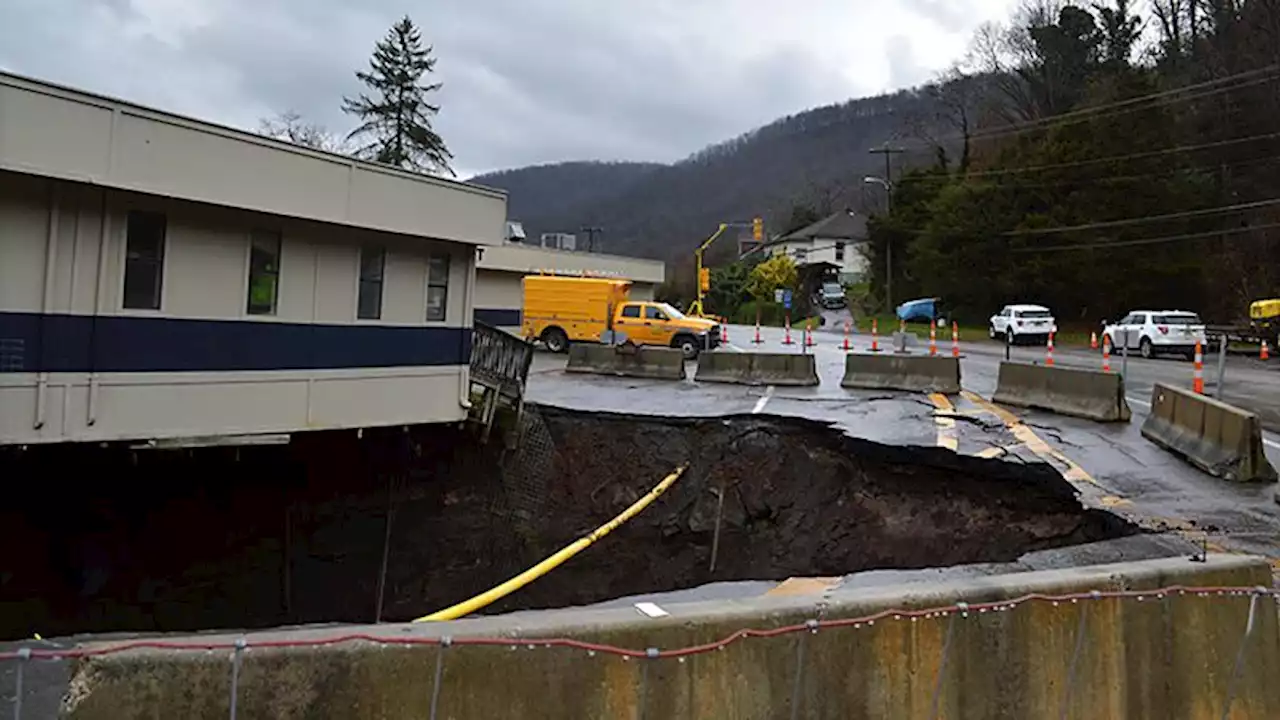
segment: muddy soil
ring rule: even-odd
[[[616,515],[679,465],[689,466],[681,480],[644,513],[549,576],[490,608],[490,612],[584,604],[626,595],[691,587],[714,581],[842,574],[873,568],[913,568],[1012,560],[1026,552],[1120,536],[1135,531],[1112,514],[1082,510],[1069,484],[1048,466],[981,460],[934,448],[901,448],[857,440],[813,421],[753,416],[712,419],[658,419],[529,408],[525,440],[518,452],[479,444],[468,432],[454,428],[303,434],[289,446],[164,452],[82,448],[0,454],[0,473],[11,491],[0,518],[0,639],[112,631],[168,631],[262,627],[295,623],[406,620],[462,600],[509,577]],[[709,568],[717,523],[721,534],[714,572]]]

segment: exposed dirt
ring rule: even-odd
[[[713,581],[841,574],[871,568],[911,568],[1014,559],[1029,551],[1130,534],[1135,529],[1108,513],[1082,510],[1070,486],[1049,467],[982,460],[931,448],[901,448],[852,439],[818,422],[755,416],[683,420],[588,414],[546,408],[530,410],[533,428],[519,454],[479,445],[463,430],[436,428],[404,432],[311,434],[279,448],[136,452],[82,448],[0,455],[0,474],[12,490],[0,519],[0,638],[122,630],[137,631],[248,627],[323,621],[372,621],[377,611],[388,507],[391,517],[382,619],[400,620],[431,612],[497,583],[613,517],[681,463],[690,466],[681,480],[649,509],[584,554],[489,611],[574,605],[631,594],[690,587]],[[717,521],[722,527],[715,571],[709,569]]]

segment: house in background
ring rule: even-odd
[[[802,275],[813,276],[837,277],[841,283],[848,284],[860,281],[866,272],[868,263],[863,249],[869,238],[866,217],[850,210],[842,210],[814,223],[767,243],[766,249],[770,255],[788,255],[794,260]]]

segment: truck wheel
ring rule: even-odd
[[[680,335],[674,339],[672,345],[680,350],[686,360],[692,360],[698,357],[701,347],[698,341],[695,337],[688,335]]]
[[[542,335],[542,339],[548,350],[554,353],[562,353],[566,352],[569,342],[566,333],[561,329],[557,327],[553,327],[545,330]]]

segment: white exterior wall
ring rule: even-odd
[[[484,245],[501,244],[505,227],[505,195],[501,192],[329,154],[127,103],[0,72],[0,169],[168,197],[368,229]]]
[[[227,330],[315,329],[342,334],[345,328],[438,328],[460,338],[471,323],[475,248],[470,246],[162,198],[0,171],[0,444],[186,437],[456,421],[464,418],[469,379],[462,350],[456,362],[411,366],[212,371],[95,372],[81,367],[69,372],[20,372],[13,369],[33,366],[31,354],[45,355],[94,342],[81,330],[61,338],[58,322],[99,318],[98,324],[162,318],[234,322],[209,324]],[[160,312],[122,308],[126,214],[131,209],[164,212],[168,220]],[[246,315],[250,230],[278,230],[282,237],[277,315]],[[381,320],[356,320],[359,249],[364,243],[387,248]],[[445,321],[426,322],[427,256],[434,251],[451,256]],[[13,336],[14,318],[35,317],[42,330],[36,347]],[[211,355],[228,350],[211,346]]]
[[[772,246],[771,255],[787,254],[801,264],[829,263],[837,266],[843,279],[847,279],[861,276],[867,271],[867,261],[863,251],[864,241],[855,241],[820,238],[809,240],[791,240]],[[836,244],[844,242],[844,260],[837,260]]]

